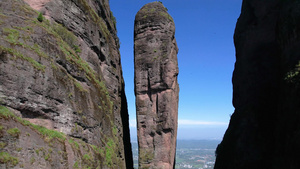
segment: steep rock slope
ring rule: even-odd
[[[300,21],[300,2],[291,0],[285,1],[278,0],[258,1],[244,0],[241,13],[237,23],[234,38],[236,50],[236,58],[235,69],[233,75],[233,103],[235,111],[231,118],[229,126],[225,134],[222,142],[218,147],[216,153],[217,156],[215,169],[253,169],[270,168],[275,169],[284,168],[295,169],[300,167],[298,150],[300,145],[300,128],[299,124],[300,116],[300,90],[299,86],[300,54],[299,46],[300,38]]]
[[[96,1],[92,0],[24,0],[1,0],[0,5],[0,96],[1,101],[0,114],[1,131],[0,140],[1,149],[0,164],[3,168],[84,168],[132,168],[132,160],[127,107],[120,61],[119,44],[116,34],[115,19],[110,10],[107,0]],[[36,10],[40,11],[45,17],[40,16]],[[10,133],[14,131],[18,134]]]
[[[138,142],[139,148],[139,168],[173,168],[175,165],[175,159],[178,113],[178,99],[179,87],[177,82],[178,68],[177,54],[178,50],[175,38],[175,26],[172,17],[167,13],[167,9],[159,2],[155,2],[144,5],[138,12],[135,19],[134,38],[135,84],[136,105],[137,115]]]

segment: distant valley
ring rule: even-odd
[[[177,141],[176,162],[176,169],[188,169],[186,168],[193,169],[213,169],[214,165],[215,157],[215,150],[217,146],[221,141],[219,140],[179,140]],[[137,169],[138,167],[138,147],[137,142],[132,142],[132,146],[134,163],[134,168]]]

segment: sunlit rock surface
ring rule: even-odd
[[[139,168],[165,168],[167,169],[175,167],[175,156],[177,131],[178,111],[178,99],[179,87],[177,82],[178,68],[177,56],[178,50],[175,38],[175,26],[172,17],[167,13],[167,9],[159,2],[153,2],[146,5],[140,9],[135,18],[134,35],[135,88],[137,119],[138,138],[139,150]]]
[[[0,0],[0,101],[1,105],[0,110],[0,146],[1,152],[8,153],[18,159],[18,163],[0,160],[0,168],[129,168],[133,168],[129,130],[127,105],[120,61],[119,46],[119,41],[116,35],[115,19],[110,10],[108,0],[24,0]],[[10,129],[15,127],[15,132],[20,131],[19,135],[9,134]],[[37,20],[39,13],[43,14],[44,19]],[[34,124],[46,127],[34,127]],[[21,120],[26,120],[31,123],[28,123]],[[8,116],[4,114],[13,113]]]

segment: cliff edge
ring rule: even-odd
[[[0,134],[0,168],[133,168],[129,130],[127,104],[124,89],[124,83],[120,61],[119,42],[116,33],[116,21],[110,10],[108,0],[95,1],[91,0],[1,0],[0,4]]]

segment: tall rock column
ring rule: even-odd
[[[167,13],[167,9],[159,2],[155,2],[144,5],[137,14],[135,20],[134,36],[135,86],[137,121],[139,152],[139,168],[174,168],[175,164],[175,160],[178,113],[178,99],[179,87],[177,82],[178,68],[177,54],[178,52],[177,44],[174,36],[175,32],[175,26],[172,17]]]

